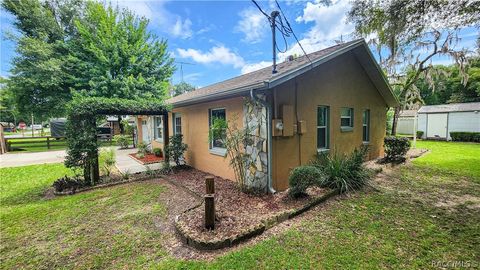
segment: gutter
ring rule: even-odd
[[[267,89],[265,82],[261,82],[253,84],[233,89],[229,89],[208,94],[204,94],[204,95],[185,100],[176,102],[169,103],[167,99],[167,104],[171,105],[174,107],[179,107],[191,105],[207,101],[211,101],[215,99],[220,99],[237,95],[243,94],[254,89]]]
[[[250,89],[250,95],[253,100],[258,102],[264,106],[266,108],[267,112],[267,132],[268,150],[267,155],[268,165],[267,184],[268,192],[272,194],[276,193],[275,189],[273,188],[272,173],[272,121],[271,123],[272,117],[272,109],[271,104],[263,100],[258,98],[254,93],[254,89]]]

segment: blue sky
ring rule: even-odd
[[[239,75],[271,64],[271,34],[267,20],[256,8],[251,1],[167,1],[149,0],[145,1],[123,0],[111,0],[106,2],[125,7],[150,20],[149,29],[160,38],[167,39],[170,51],[177,61],[191,63],[183,65],[184,81],[200,87]],[[342,36],[344,40],[352,39],[353,26],[347,23],[345,14],[349,9],[349,1],[334,1],[333,5],[326,7],[316,1],[305,1],[292,0],[279,2],[305,50],[309,53],[335,44],[335,40]],[[11,16],[1,10],[0,21],[2,34],[0,60],[0,76],[8,76],[16,44],[5,39],[6,33],[14,31]],[[458,46],[473,49],[479,30],[468,27],[460,32],[461,41]],[[279,54],[280,61],[290,54],[302,54],[293,37],[287,40],[288,52]],[[276,8],[274,1],[257,1],[268,14]],[[172,79],[173,83],[181,82],[180,67],[178,63],[178,69]],[[453,60],[443,57],[436,57],[435,63],[448,64]],[[280,47],[284,47],[282,42]]]

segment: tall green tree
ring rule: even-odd
[[[14,96],[18,111],[44,118],[64,115],[67,102],[71,101],[73,92],[89,96],[112,97],[131,99],[154,97],[161,100],[167,93],[168,80],[174,71],[173,61],[167,50],[167,42],[159,39],[148,31],[148,20],[137,16],[128,10],[115,9],[110,6],[106,7],[96,1],[72,0],[6,0],[2,2],[2,7],[14,15],[15,19],[14,23],[20,35],[11,37],[17,42],[17,56],[13,61],[12,75],[6,86]]]
[[[195,86],[185,82],[180,82],[172,87],[171,91],[171,95],[173,96],[177,96],[194,90],[196,89]]]
[[[468,77],[468,80],[466,84],[462,83],[462,76],[460,73],[459,68],[455,65],[445,66],[439,65],[434,67],[436,71],[432,73],[430,78],[421,78],[415,83],[420,92],[421,98],[426,105],[432,105],[448,103],[480,102],[480,57],[474,57],[469,59],[469,65],[467,68],[466,73]],[[427,81],[431,79],[431,83]]]
[[[73,39],[68,43],[71,53],[68,63],[69,67],[74,73],[75,89],[89,96],[95,96],[133,99],[154,97],[161,99],[167,95],[168,85],[168,80],[175,70],[172,59],[168,53],[166,40],[160,40],[147,30],[148,20],[137,16],[127,9],[119,10],[110,6],[105,7],[100,3],[92,1],[87,4],[84,16],[75,22],[77,32]]]
[[[14,15],[14,25],[19,33],[8,35],[16,44],[16,56],[13,60],[11,74],[6,86],[13,95],[17,109],[24,114],[34,114],[36,118],[44,119],[51,116],[63,114],[66,102],[70,101],[70,89],[71,85],[68,79],[70,75],[65,68],[65,55],[69,55],[64,45],[64,41],[68,39],[74,31],[73,20],[80,14],[83,4],[81,0],[48,0],[44,1],[34,0],[5,0],[1,2],[2,8]]]
[[[355,24],[355,31],[360,36],[370,38],[370,43],[376,47],[378,52],[381,66],[387,73],[388,78],[398,94],[402,106],[395,109],[395,114],[391,132],[395,134],[399,110],[422,102],[420,92],[415,83],[422,78],[429,78],[434,69],[431,61],[435,56],[442,55],[453,58],[459,68],[463,84],[467,84],[466,68],[468,64],[467,57],[467,51],[462,48],[455,48],[458,40],[458,31],[464,27],[474,25],[478,26],[480,19],[478,15],[480,8],[480,2],[467,0],[455,1],[438,0],[420,1],[399,0],[391,1],[354,1],[348,15],[350,20]]]

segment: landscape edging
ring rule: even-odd
[[[301,207],[291,210],[287,210],[279,213],[271,217],[262,220],[255,226],[232,237],[213,241],[200,240],[188,234],[185,229],[180,220],[180,215],[176,216],[174,223],[175,229],[181,240],[187,245],[200,250],[214,250],[234,246],[242,242],[262,234],[267,230],[277,225],[286,220],[291,219],[305,212],[319,204],[340,193],[339,190],[332,190],[326,194],[313,200]],[[203,203],[200,204],[188,209],[181,214],[182,215],[202,205]]]

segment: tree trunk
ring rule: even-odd
[[[397,127],[398,123],[398,119],[400,111],[400,107],[395,107],[393,119],[392,124],[392,128],[391,135],[394,136],[396,135]]]

